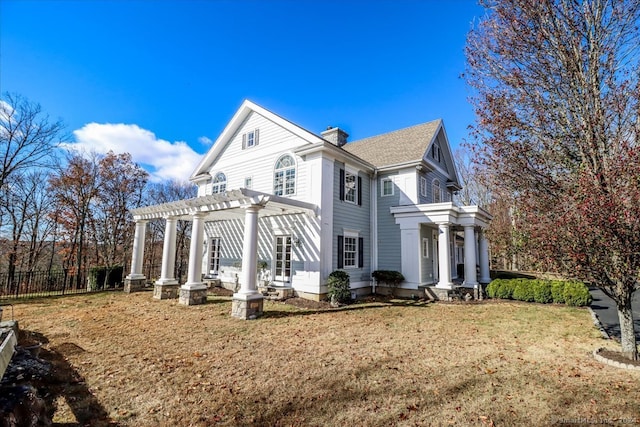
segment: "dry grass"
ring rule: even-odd
[[[153,301],[150,293],[108,293],[36,301],[16,305],[16,315],[21,327],[50,341],[45,346],[79,376],[59,397],[55,421],[139,426],[166,425],[342,425],[353,426],[406,425],[548,425],[565,421],[640,421],[640,373],[620,370],[597,363],[589,353],[604,344],[585,309],[510,303],[456,304],[425,304],[401,301],[371,302],[340,310],[309,310],[265,301],[266,316],[253,322],[230,318],[230,298],[212,295],[207,305],[184,307],[173,301]]]

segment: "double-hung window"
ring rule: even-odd
[[[339,184],[339,199],[342,201],[346,201],[353,204],[362,205],[362,178],[355,172],[349,171],[344,169],[340,169]]]
[[[432,183],[432,193],[433,203],[440,203],[442,200],[441,189],[439,180],[435,179]]]
[[[343,269],[363,268],[364,262],[364,242],[363,238],[359,236],[358,232],[346,231],[343,235],[338,235],[338,246],[337,250],[338,268]]]
[[[421,176],[420,179],[420,195],[423,197],[427,197],[427,179],[423,176]]]

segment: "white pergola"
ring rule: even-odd
[[[139,208],[132,211],[136,224],[130,274],[126,278],[130,289],[144,284],[146,278],[142,273],[146,225],[149,220],[164,218],[166,222],[163,248],[161,276],[155,285],[154,297],[162,298],[164,287],[176,289],[178,285],[174,272],[176,237],[176,225],[178,220],[189,220],[193,222],[189,257],[187,282],[180,286],[180,303],[188,305],[203,303],[206,299],[206,285],[202,280],[202,263],[204,243],[204,225],[206,221],[244,218],[244,234],[242,264],[242,272],[240,278],[240,290],[234,294],[234,308],[232,314],[237,317],[247,317],[251,314],[237,313],[237,305],[249,309],[257,304],[262,308],[262,295],[258,293],[256,285],[258,218],[277,215],[303,213],[314,216],[319,213],[316,205],[247,189],[238,189],[221,193]]]

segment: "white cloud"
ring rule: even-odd
[[[208,147],[212,145],[213,145],[214,141],[209,138],[205,136],[202,136],[198,138],[198,141],[203,145]]]
[[[184,181],[188,179],[203,157],[182,141],[171,142],[157,138],[155,134],[134,124],[108,124],[90,123],[73,132],[76,141],[63,145],[71,150],[104,154],[111,150],[115,153],[130,153],[134,161],[144,167],[150,174],[150,179],[155,182],[173,179]]]

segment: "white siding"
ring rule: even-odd
[[[260,192],[273,193],[273,172],[275,163],[280,156],[286,153],[292,155],[296,161],[296,194],[289,196],[293,199],[306,201],[310,199],[307,183],[308,171],[302,159],[292,153],[293,149],[310,143],[274,123],[257,113],[252,112],[244,122],[222,153],[210,168],[208,173],[213,174],[222,171],[227,177],[227,190],[243,188],[246,177],[252,177],[252,189]],[[242,136],[245,132],[254,130],[259,129],[258,146],[242,149]]]

